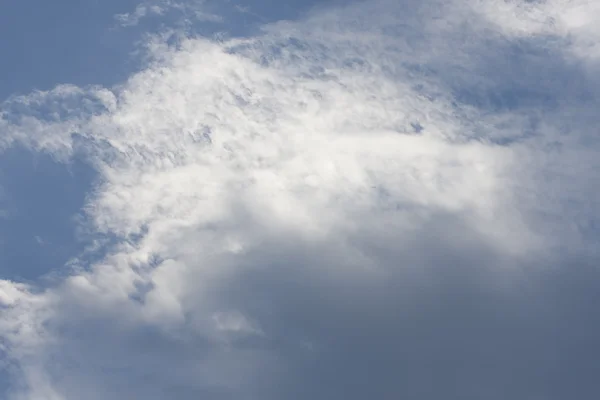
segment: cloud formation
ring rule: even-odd
[[[117,14],[115,19],[121,27],[130,27],[138,25],[143,20],[150,17],[163,17],[167,14],[172,13],[179,14],[180,18],[187,22],[194,21],[207,21],[220,22],[223,20],[217,14],[206,12],[206,0],[200,0],[176,1],[172,0],[146,0],[138,4],[132,12]]]
[[[147,44],[151,58],[146,68],[115,88],[65,86],[11,99],[2,104],[0,149],[18,145],[53,155],[57,161],[84,160],[97,170],[101,179],[86,200],[84,229],[90,237],[89,252],[72,261],[61,276],[44,285],[0,281],[1,343],[14,384],[7,395],[9,399],[241,399],[360,398],[561,399],[581,390],[593,397],[593,373],[598,361],[586,351],[597,348],[600,322],[593,309],[598,283],[599,156],[597,138],[597,58],[594,50],[600,33],[592,24],[600,10],[592,2],[458,1],[396,2],[381,0],[319,9],[301,20],[266,24],[256,36],[240,39],[180,38],[174,43],[157,34]],[[125,19],[131,23],[144,15],[137,11]]]

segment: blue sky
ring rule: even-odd
[[[131,49],[131,44],[124,40],[127,36],[121,31],[111,31],[114,20],[114,14],[126,12],[136,5],[136,1],[61,1],[54,4],[35,0],[3,2],[0,8],[0,49],[3,55],[2,72],[4,77],[0,87],[0,97],[5,98],[16,93],[25,94],[34,90],[48,90],[61,83],[70,83],[81,85],[94,83],[108,85],[113,85],[126,77],[128,65],[128,53]]]
[[[600,144],[598,140],[600,7],[589,0],[531,2],[518,0],[336,1],[241,1],[149,0],[56,2],[32,0],[0,4],[0,369],[0,397],[10,400],[131,399],[362,399],[366,398],[530,400],[598,397],[600,319],[596,310],[600,288]]]

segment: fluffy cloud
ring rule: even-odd
[[[2,149],[19,143],[65,162],[77,157],[93,165],[102,177],[85,205],[85,228],[92,238],[111,238],[89,244],[96,261],[73,260],[67,274],[44,288],[3,281],[0,286],[2,347],[14,376],[10,399],[120,399],[408,397],[413,398],[565,398],[576,386],[589,391],[594,360],[577,352],[597,344],[599,321],[591,312],[598,273],[592,267],[598,242],[598,145],[593,133],[598,120],[593,54],[580,50],[600,38],[582,16],[599,14],[593,3],[445,1],[405,2],[375,1],[317,11],[303,20],[265,25],[258,36],[221,42],[193,36],[171,43],[158,36],[147,43],[152,62],[117,88],[61,86],[51,91],[10,99],[2,105]]]

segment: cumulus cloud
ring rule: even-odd
[[[146,68],[115,88],[59,86],[53,90],[10,99],[2,105],[0,149],[20,144],[52,155],[60,162],[79,157],[94,166],[101,178],[85,204],[85,228],[92,237],[111,237],[109,244],[89,248],[97,257],[74,259],[65,275],[42,287],[1,280],[2,345],[15,382],[8,399],[64,399],[327,398],[563,398],[577,388],[590,392],[595,360],[582,352],[596,345],[600,323],[592,310],[597,277],[598,166],[596,75],[593,54],[580,50],[600,39],[582,15],[600,15],[592,2],[447,1],[397,2],[382,0],[321,9],[301,20],[268,24],[254,37],[226,40],[187,37],[173,44],[156,37],[148,43],[151,60]],[[140,8],[121,20],[133,23],[154,8]]]

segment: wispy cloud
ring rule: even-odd
[[[550,383],[562,376],[572,379],[554,360],[570,357],[571,339],[580,334],[562,325],[570,307],[589,307],[597,273],[580,265],[597,261],[599,196],[598,169],[596,64],[589,47],[596,32],[581,16],[600,14],[593,2],[426,1],[398,3],[384,0],[319,10],[303,20],[273,23],[251,38],[215,41],[191,36],[171,46],[156,36],[148,45],[152,62],[116,88],[61,86],[51,91],[10,99],[2,105],[1,148],[20,143],[58,158],[81,157],[98,169],[102,180],[84,207],[92,231],[114,236],[116,244],[96,263],[75,262],[71,274],[43,289],[2,280],[0,285],[2,349],[18,367],[12,399],[306,398],[416,397],[437,399],[444,393],[463,398],[562,398]],[[130,24],[170,3],[141,6],[120,20]],[[575,313],[572,321],[598,333],[598,320]],[[578,265],[566,284],[556,271],[571,263]],[[581,347],[597,344],[592,336],[584,336]],[[546,333],[560,339],[536,340]],[[509,358],[522,358],[516,367]]]
[[[129,27],[138,25],[142,20],[152,17],[161,17],[169,13],[175,12],[180,14],[180,18],[187,19],[191,19],[195,21],[208,21],[219,22],[223,19],[216,14],[207,12],[205,5],[206,0],[190,0],[186,1],[168,0],[148,0],[140,3],[136,7],[132,12],[119,14],[115,16],[116,21],[123,27]]]

